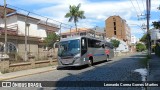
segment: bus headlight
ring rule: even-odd
[[[80,57],[74,57],[74,60],[80,59]]]

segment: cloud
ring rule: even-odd
[[[68,22],[68,19],[63,16],[68,12],[69,8],[69,5],[77,5],[80,3],[81,3],[81,7],[80,9],[85,11],[85,13],[86,19],[82,20],[79,21],[78,26],[79,27],[94,27],[97,25],[101,24],[101,26],[105,27],[104,24],[106,19],[110,16],[114,15],[118,15],[127,21],[127,23],[130,27],[131,24],[138,24],[139,26],[146,22],[146,20],[144,20],[138,21],[137,15],[145,14],[146,0],[101,0],[94,1],[90,0],[34,0],[30,1],[26,0],[18,0],[20,1],[14,0],[8,0],[8,3],[13,5],[20,6],[22,6],[19,8],[23,8],[25,6],[29,8],[32,8],[31,12],[34,12],[39,14],[53,19],[64,23],[69,24],[74,26],[74,23],[70,22]],[[151,0],[151,11],[153,12],[157,12],[157,8],[159,5],[159,0]],[[142,30],[136,30],[139,28],[131,26],[131,29],[133,34],[134,34],[144,33],[140,31]],[[152,17],[150,22],[154,21],[153,20]],[[156,21],[159,19],[157,18],[158,19],[153,19]],[[39,8],[34,8],[37,7]],[[133,2],[133,6],[132,4]]]

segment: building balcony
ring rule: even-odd
[[[13,25],[7,26],[7,35],[14,35],[12,36],[18,35],[18,27],[16,23],[15,25]],[[0,27],[0,33],[1,35],[5,35],[5,31],[4,27]]]
[[[58,25],[51,23],[43,21],[39,21],[38,24],[40,26],[45,28],[47,32],[55,32],[59,30],[60,28],[59,29]]]

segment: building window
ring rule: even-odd
[[[114,35],[116,35],[116,31],[114,31]]]
[[[114,23],[114,26],[116,26],[116,22],[112,22]]]
[[[7,42],[7,52],[9,53],[13,53],[17,52],[17,49],[15,45],[13,45],[15,44],[11,42]],[[4,46],[3,46],[1,47],[0,48],[0,52],[4,52]]]
[[[114,30],[116,31],[116,26],[114,26]]]

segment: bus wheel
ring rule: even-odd
[[[107,55],[106,59],[107,63],[109,59],[109,55]]]
[[[88,64],[89,66],[93,66],[93,60],[91,59],[89,59]]]

